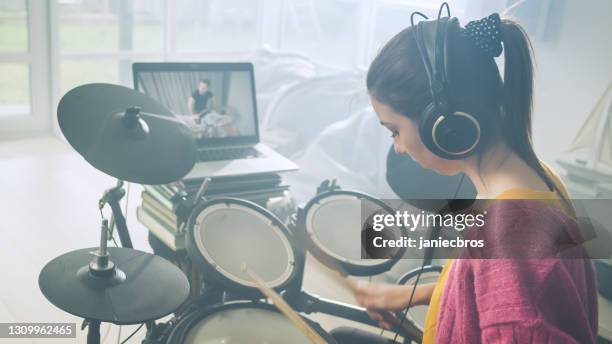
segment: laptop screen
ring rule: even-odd
[[[253,71],[252,65],[248,63],[134,63],[133,68],[135,89],[148,95],[162,104],[187,125],[199,145],[238,143],[258,143],[258,134]]]

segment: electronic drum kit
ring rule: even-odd
[[[55,258],[42,269],[39,278],[39,286],[46,298],[60,309],[85,319],[88,326],[88,343],[100,343],[100,322],[147,325],[146,343],[310,343],[308,337],[270,303],[244,269],[244,263],[262,279],[266,286],[277,292],[326,342],[335,343],[332,337],[306,315],[313,313],[322,313],[377,327],[364,308],[318,297],[301,289],[307,251],[325,265],[345,275],[372,276],[389,270],[404,254],[403,249],[395,249],[387,259],[361,259],[361,211],[365,208],[380,212],[393,212],[384,202],[365,194],[341,189],[333,183],[325,182],[319,188],[315,197],[297,211],[288,223],[283,223],[269,211],[254,203],[236,198],[196,199],[186,225],[186,247],[189,259],[202,274],[205,286],[197,298],[189,299],[190,285],[184,272],[164,258],[133,249],[119,201],[124,195],[123,181],[145,184],[163,184],[179,180],[193,167],[196,157],[196,144],[188,128],[159,103],[141,93],[125,87],[107,84],[87,84],[71,90],[60,101],[58,111],[60,128],[72,147],[97,169],[118,179],[117,185],[105,192],[99,203],[100,210],[108,204],[112,211],[111,226],[106,218],[101,221],[100,246],[72,251]],[[406,338],[420,342],[422,334],[422,315],[408,314],[396,329]],[[115,226],[123,247],[106,247]],[[402,277],[401,283],[414,283],[415,271]],[[439,268],[428,268],[426,272],[435,281]],[[154,323],[173,312],[175,316],[168,322]],[[400,227],[394,235],[402,235]]]

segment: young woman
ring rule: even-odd
[[[537,158],[532,147],[531,124],[533,78],[530,41],[517,23],[494,15],[449,32],[447,37],[448,57],[448,95],[455,109],[479,113],[481,120],[486,122],[475,153],[465,158],[449,160],[441,157],[427,148],[420,135],[421,115],[432,100],[429,82],[412,27],[405,29],[389,41],[372,62],[367,75],[367,86],[373,107],[381,122],[393,135],[395,152],[407,155],[424,167],[446,176],[464,172],[475,186],[480,199],[542,199],[555,210],[537,213],[540,220],[551,215],[545,226],[563,226],[573,215],[573,207],[559,178]],[[447,262],[436,285],[418,285],[411,305],[429,304],[422,343],[595,343],[597,330],[597,303],[594,271],[590,259],[564,259],[554,257],[545,259],[454,259]],[[373,284],[361,286],[355,298],[383,328],[390,328],[376,310],[398,311],[407,308],[413,286]],[[354,329],[340,328],[332,332],[339,343],[388,343],[387,339]],[[494,59],[504,49],[503,81]],[[537,233],[537,219],[522,219],[532,233]],[[513,235],[513,227],[500,221],[496,230]],[[535,217],[534,213],[525,212],[521,215]]]

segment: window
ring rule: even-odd
[[[228,0],[223,1],[169,0],[56,0],[58,5],[60,90],[60,96],[77,85],[92,82],[117,83],[132,87],[131,63],[137,61],[156,61],[189,59],[202,60],[210,53],[256,50],[260,46],[258,30],[259,25],[260,1]]]
[[[50,121],[49,111],[50,107],[50,99],[48,71],[48,43],[44,36],[47,23],[47,3],[40,1],[12,0],[0,1],[0,139],[19,137],[26,134],[43,132],[48,130]]]
[[[366,67],[382,45],[398,32],[410,25],[410,16],[413,11],[420,11],[432,17],[436,15],[440,5],[440,1],[424,0],[284,0],[282,4],[282,23],[279,30],[279,49],[298,52],[311,58],[317,62],[345,69]],[[455,0],[450,3],[453,16],[461,17],[465,11],[466,0]]]
[[[29,51],[29,33],[27,4],[25,0],[13,0],[0,3],[0,37],[3,37],[0,41],[0,117],[17,116],[29,116],[31,112],[30,97],[30,71],[31,55]]]
[[[283,11],[283,24],[281,28],[281,36],[280,49],[298,52],[310,57],[314,60],[339,67],[351,67],[354,63],[363,24],[362,7],[366,2],[358,0],[353,1],[327,0],[295,0],[284,2]]]
[[[254,50],[259,47],[258,23],[261,1],[254,0],[247,1],[241,0],[207,1],[179,0],[173,3],[175,7],[173,15],[169,19],[175,31],[175,45],[171,48],[172,52],[240,52]]]
[[[59,0],[59,14],[60,96],[75,86],[92,82],[118,83],[128,86],[132,86],[131,71],[131,63],[135,60],[162,60],[164,48],[164,25],[166,0],[128,0],[124,1],[106,0],[75,1]]]

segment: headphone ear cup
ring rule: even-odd
[[[451,115],[446,115],[442,114],[434,115],[436,109],[429,109],[429,105],[425,111],[421,129],[422,138],[427,137],[422,141],[433,153],[445,159],[456,160],[466,158],[474,153],[480,141],[481,135],[481,127],[479,122],[473,115],[463,112],[456,112]]]
[[[440,117],[432,127],[434,145],[450,157],[446,159],[462,159],[473,154],[480,141],[481,129],[479,122],[470,114],[463,112],[456,112],[449,116]]]

